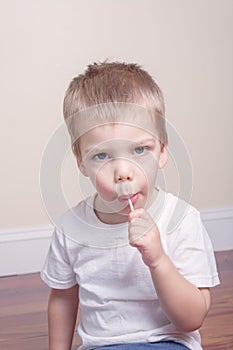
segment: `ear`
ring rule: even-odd
[[[159,168],[163,168],[166,164],[168,159],[168,155],[167,146],[165,145],[161,145],[161,151],[159,159]]]
[[[75,146],[73,144],[72,149],[72,150],[76,159],[77,164],[79,169],[83,175],[88,177],[88,175],[82,159],[82,157],[79,151],[78,153],[77,150]]]

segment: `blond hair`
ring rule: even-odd
[[[101,106],[105,104],[115,106],[119,103],[122,104],[134,104],[147,109],[157,119],[156,124],[161,142],[166,145],[168,141],[165,123],[165,109],[163,96],[160,88],[149,74],[137,64],[132,63],[110,62],[105,61],[101,63],[94,63],[88,66],[85,72],[72,80],[66,92],[63,107],[64,118],[67,123],[70,134],[75,127],[76,120],[72,117],[83,111],[89,109],[94,106]],[[106,120],[109,117],[105,116]],[[111,120],[113,119],[109,116]]]

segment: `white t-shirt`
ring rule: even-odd
[[[93,210],[93,197],[90,197],[65,213],[60,219],[55,229],[52,241],[44,267],[41,273],[41,277],[51,288],[64,289],[79,284],[79,302],[81,318],[78,328],[78,333],[82,340],[81,350],[112,344],[143,342],[154,342],[162,340],[172,340],[182,343],[192,350],[201,350],[199,331],[185,333],[180,331],[168,320],[159,303],[148,267],[144,264],[140,254],[137,249],[128,244],[128,223],[109,225],[99,221]],[[164,249],[178,270],[185,278],[198,287],[211,287],[217,285],[219,281],[211,242],[201,221],[199,212],[194,208],[170,193],[166,193],[160,189],[157,197],[154,203],[148,210],[159,228]]]

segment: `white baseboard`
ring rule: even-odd
[[[31,273],[40,271],[46,256],[48,250],[49,244],[51,240],[53,228],[51,225],[47,227],[31,228],[5,231],[0,232],[0,276],[14,275]]]
[[[0,231],[0,276],[4,276],[22,274],[37,272],[41,270],[48,250],[53,228],[51,225],[47,227],[31,228],[14,230]],[[233,248],[233,208],[223,208],[219,209],[212,209],[201,211],[201,215],[205,226],[210,236],[215,251],[232,250]]]
[[[233,250],[233,208],[221,208],[219,209],[210,209],[201,211],[201,215],[203,222],[212,241],[213,247],[215,251]]]

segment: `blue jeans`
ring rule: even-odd
[[[135,343],[123,344],[109,345],[101,347],[96,348],[94,349],[101,350],[184,350],[188,350],[189,349],[185,346],[176,342],[170,341],[159,341],[161,342],[143,343]]]

